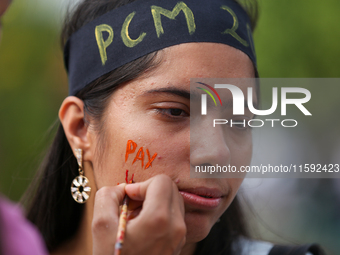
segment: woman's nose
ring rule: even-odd
[[[216,166],[217,164],[220,166],[226,166],[230,164],[231,158],[230,150],[228,146],[227,139],[223,130],[223,125],[218,125],[214,128],[210,125],[212,120],[210,119],[206,119],[198,125],[191,126],[190,133],[190,163],[192,167],[204,165],[209,165]]]

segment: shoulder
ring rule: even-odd
[[[241,255],[272,255],[287,254],[284,252],[281,253],[279,249],[277,249],[278,246],[275,246],[273,243],[245,238],[239,238],[237,242],[234,243],[234,247],[236,248],[236,246],[240,247],[241,253]],[[302,253],[297,254],[313,255],[313,254],[307,251]],[[289,247],[287,246],[279,246],[281,247]]]
[[[0,197],[0,223],[2,233],[1,238],[2,245],[4,250],[5,250],[5,254],[29,254],[42,255],[47,254],[47,252],[42,239],[36,228],[27,220],[23,216],[21,208],[17,205],[10,202],[5,199]]]

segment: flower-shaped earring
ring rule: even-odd
[[[74,179],[73,180],[71,186],[71,193],[74,200],[79,203],[85,203],[88,199],[90,195],[91,189],[92,188],[88,186],[89,182],[87,178],[83,175],[84,173],[82,163],[82,149],[76,149],[75,152],[79,168],[78,170],[79,172],[79,176],[78,176]]]

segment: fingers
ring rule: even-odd
[[[122,253],[131,255],[138,254],[145,254],[154,255],[159,254],[170,255],[179,254],[185,242],[186,230],[186,226],[184,220],[184,205],[182,196],[181,196],[175,183],[167,175],[157,175],[144,182],[126,185],[124,184],[113,187],[105,187],[97,191],[95,200],[94,213],[92,225],[93,245],[94,255],[114,254],[119,218],[119,205],[121,204],[126,193],[130,198],[129,210],[132,210],[127,225]]]
[[[175,216],[180,216],[184,217],[184,205],[183,198],[180,194],[176,185],[168,176],[164,175],[158,175],[151,178],[144,182],[131,184],[127,185],[125,188],[126,193],[132,200],[143,201],[143,213],[149,215],[158,212],[162,213],[161,210],[173,211],[180,214]],[[139,204],[137,201],[135,204]]]
[[[169,176],[163,175],[158,175],[144,182],[127,185],[126,192],[131,199],[136,200],[143,200],[143,207],[146,209],[141,213],[145,213],[148,215],[152,214],[155,210],[168,209],[171,205],[173,198],[173,192],[178,193],[177,187],[172,186],[174,185]]]
[[[128,211],[127,219],[128,221],[133,219],[138,216],[140,212],[142,209],[142,207],[139,207],[131,211]]]
[[[178,211],[177,209],[176,211],[180,212],[182,217],[184,217],[185,213],[184,202],[182,195],[179,192],[177,187],[174,182],[173,185],[173,190],[174,188],[177,192],[176,196],[173,196],[173,205],[176,207],[178,207]]]
[[[182,196],[179,194],[178,189],[174,182],[167,175],[158,175],[146,181],[141,183],[130,184],[125,187],[125,191],[131,199],[138,200],[144,200],[141,212],[133,219],[128,222],[125,242],[134,243],[133,249],[142,253],[143,250],[149,254],[178,254],[185,242],[186,228],[184,220],[184,205]],[[129,254],[133,251],[124,245],[123,251]]]
[[[98,190],[96,193],[94,208],[94,212],[92,224],[93,248],[93,255],[100,255],[113,254],[117,233],[119,218],[119,206],[122,202],[125,195],[125,189],[126,184],[122,184],[112,187],[104,187]]]

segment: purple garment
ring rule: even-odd
[[[23,217],[22,211],[20,207],[0,197],[0,230],[1,232],[0,239],[2,251],[2,255],[43,255],[48,254],[43,242],[42,238],[39,233],[37,229],[28,220]]]

